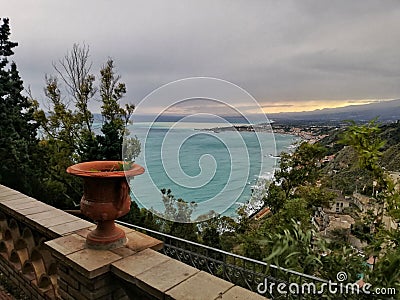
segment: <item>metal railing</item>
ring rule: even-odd
[[[327,280],[256,260],[211,247],[146,228],[128,223],[116,220],[116,223],[126,226],[145,233],[158,239],[164,242],[164,246],[161,252],[170,257],[201,270],[257,293],[271,299],[371,299],[394,300],[392,296],[386,297],[382,295],[365,294],[361,289],[355,289],[350,286],[350,290],[346,293],[338,294],[317,294],[320,290],[328,291],[327,285],[330,283]],[[279,284],[284,287],[283,292],[278,289]],[[297,289],[290,289],[292,282]],[[314,293],[310,288],[310,284],[315,288]],[[321,288],[325,283],[325,289]]]
[[[291,283],[295,283],[300,287],[304,284],[314,283],[317,287],[329,282],[323,279],[273,265],[204,245],[173,236],[120,221],[115,221],[120,224],[141,231],[164,242],[164,246],[161,252],[168,256],[218,277],[255,292],[265,291],[264,296],[275,299],[315,299],[315,295],[304,295],[300,289],[298,295],[289,294],[283,295],[277,292],[277,287],[280,283],[287,288]],[[267,286],[271,289],[266,288]]]

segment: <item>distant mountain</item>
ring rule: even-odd
[[[290,121],[304,121],[330,123],[328,122],[336,123],[346,120],[363,121],[367,121],[379,116],[379,122],[391,122],[400,120],[400,99],[396,100],[376,102],[370,104],[358,105],[354,105],[338,108],[329,108],[318,110],[303,112],[295,112],[283,113],[267,114],[268,120],[281,121],[279,120]],[[142,115],[134,114],[133,117],[134,122],[152,122],[156,120],[158,122],[176,122],[181,121],[188,116],[184,115],[174,115],[166,114],[158,116],[154,115]],[[257,123],[265,123],[265,115],[257,115],[253,114],[242,116],[222,116],[226,122],[237,124]],[[185,122],[189,122],[206,123],[211,122],[213,123],[222,122],[222,120],[216,120],[216,118],[202,115],[193,116],[189,119],[185,119]],[[94,118],[95,122],[102,123],[102,118],[101,114],[94,114]],[[246,117],[250,118],[247,121]]]
[[[294,120],[301,120],[318,121],[322,120],[329,121],[341,121],[346,120],[363,121],[370,120],[376,117],[379,117],[379,121],[384,122],[390,122],[400,120],[400,99],[395,100],[375,102],[373,103],[362,105],[354,105],[338,108],[329,108],[306,112],[279,113],[267,115],[270,119],[277,120],[289,119]]]
[[[177,122],[182,121],[186,122],[207,123],[211,122],[212,123],[223,123],[223,119],[217,119],[216,117],[199,115],[197,116],[192,116],[188,119],[186,115],[176,115],[166,114],[157,116],[153,115],[137,115],[133,114],[133,120],[136,122]],[[220,116],[227,122],[238,124],[244,124],[249,123],[244,116]]]

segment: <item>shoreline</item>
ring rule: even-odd
[[[329,135],[322,133],[328,128],[332,128],[334,127],[320,126],[297,126],[278,124],[272,123],[268,124],[264,123],[263,124],[251,125],[236,125],[224,127],[215,127],[211,128],[193,129],[199,131],[211,131],[215,133],[236,131],[241,132],[259,132],[276,134],[292,136],[297,137],[304,141],[315,143]]]

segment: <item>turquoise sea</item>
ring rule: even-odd
[[[289,135],[276,135],[266,132],[244,132],[215,130],[203,130],[222,126],[217,123],[178,123],[161,122],[157,123],[135,123],[131,131],[141,141],[141,155],[136,158],[136,162],[145,167],[145,174],[136,177],[131,181],[132,197],[140,206],[154,209],[160,212],[164,212],[164,206],[162,200],[160,189],[171,189],[176,198],[181,198],[188,202],[196,202],[197,208],[192,214],[193,220],[201,215],[214,211],[222,215],[235,216],[238,208],[241,204],[249,201],[252,191],[259,178],[270,178],[273,174],[277,161],[276,155],[283,151],[287,151],[297,138]]]

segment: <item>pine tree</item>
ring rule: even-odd
[[[9,62],[8,58],[14,54],[13,49],[19,44],[9,40],[10,32],[9,19],[4,18],[0,27],[0,158],[1,162],[0,169],[0,183],[19,190],[26,193],[31,194],[35,185],[32,183],[36,178],[31,155],[37,145],[36,133],[37,125],[33,117],[34,108],[35,104],[28,100],[28,98],[22,95],[24,88],[15,62]]]

